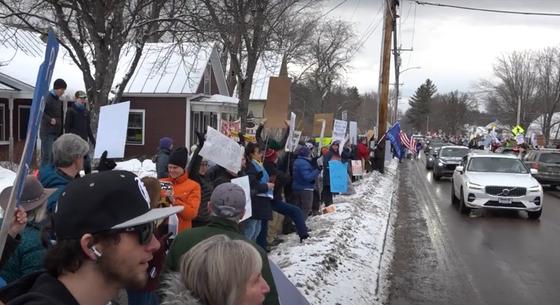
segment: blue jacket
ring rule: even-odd
[[[292,186],[293,191],[302,191],[306,189],[313,189],[316,177],[319,175],[320,171],[312,166],[310,161],[304,157],[298,156],[294,163],[293,167]]]
[[[49,214],[53,213],[55,209],[57,200],[67,184],[73,179],[61,171],[56,168],[52,165],[47,165],[41,167],[39,171],[39,180],[44,188],[55,188],[57,189],[49,198],[47,202],[47,210]]]

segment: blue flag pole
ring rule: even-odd
[[[16,206],[19,206],[23,189],[25,178],[30,172],[30,164],[32,161],[33,153],[45,105],[45,99],[48,91],[57,57],[59,46],[56,36],[52,30],[49,30],[45,55],[44,60],[39,69],[31,106],[26,137],[26,141],[12,190],[9,199],[8,204],[4,212],[2,224],[0,231],[0,258],[2,254],[7,237],[8,231],[11,225]]]

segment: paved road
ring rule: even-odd
[[[443,305],[482,304],[497,305],[502,304],[513,305],[560,304],[560,192],[545,192],[543,205],[544,209],[540,221],[530,221],[524,212],[489,211],[469,216],[460,215],[456,206],[451,205],[451,181],[447,179],[437,182],[432,177],[431,172],[426,170],[424,160],[405,160],[400,166],[399,211],[396,222],[395,235],[395,256],[390,277],[391,283],[388,305],[420,304]]]

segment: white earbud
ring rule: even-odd
[[[103,255],[94,247],[96,246],[93,246],[90,248],[94,254],[97,258],[99,258]]]

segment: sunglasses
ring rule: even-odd
[[[155,223],[153,222],[149,222],[151,223],[148,223],[132,227],[126,228],[118,231],[122,232],[133,233],[138,233],[139,238],[139,242],[141,245],[145,245],[149,244],[153,237],[153,236],[155,229]]]

